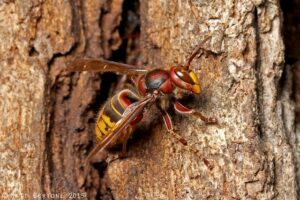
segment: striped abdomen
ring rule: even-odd
[[[128,106],[139,101],[139,96],[135,93],[132,91],[128,89],[124,89],[115,95],[108,101],[106,103],[100,112],[98,117],[97,120],[95,130],[96,128],[96,134],[97,138],[101,141],[102,140],[109,134],[111,130],[120,119],[121,119],[124,112]],[[124,134],[129,134],[133,131],[131,125],[138,122],[141,118],[141,116],[137,116],[138,119],[131,123],[127,129],[123,130]]]

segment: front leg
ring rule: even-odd
[[[201,113],[192,109],[186,107],[176,100],[174,103],[174,107],[177,112],[181,114],[189,114],[199,118],[207,124],[216,124],[218,123],[216,118],[211,117],[207,117],[205,116]]]

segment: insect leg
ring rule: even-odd
[[[187,145],[187,141],[182,137],[173,131],[173,124],[171,119],[168,113],[164,110],[158,106],[159,110],[160,110],[166,127],[168,132],[169,133],[180,142],[184,145],[186,146]]]
[[[127,146],[128,140],[130,137],[132,133],[132,127],[130,126],[125,130],[124,137],[123,139],[125,140],[122,142],[122,151],[121,155],[122,157],[126,157],[127,151]]]
[[[205,158],[204,158],[202,154],[199,150],[188,144],[188,142],[181,136],[173,131],[173,125],[170,117],[168,113],[164,110],[159,107],[160,110],[162,114],[164,121],[166,127],[168,132],[169,133],[178,141],[184,145],[187,149],[185,150],[188,150],[198,156],[208,168],[208,169],[212,170],[213,169],[213,165]]]
[[[207,124],[217,124],[217,119],[212,117],[208,117],[204,116],[201,112],[196,111],[193,109],[188,108],[181,104],[180,102],[176,101],[175,100],[174,107],[175,109],[178,113],[183,114],[189,114],[199,118]]]

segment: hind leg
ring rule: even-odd
[[[128,127],[125,132],[122,138],[122,150],[120,156],[122,158],[128,157],[127,156],[127,144],[130,137],[132,133],[132,128],[130,127]]]

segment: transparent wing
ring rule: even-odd
[[[155,96],[148,96],[141,100],[133,107],[131,107],[129,112],[119,121],[117,123],[113,128],[106,138],[97,144],[96,145],[92,151],[90,153],[87,158],[87,162],[98,152],[103,150],[104,149],[115,139],[119,137],[122,132],[130,123],[136,117],[143,111],[146,105],[155,99]]]
[[[127,64],[120,63],[112,61],[105,60],[99,59],[90,59],[84,58],[82,59],[75,59],[67,63],[67,67],[66,71],[72,72],[75,71],[85,71],[106,72],[113,72],[117,73],[130,75],[145,74],[148,70],[149,69],[142,68],[135,66]]]

